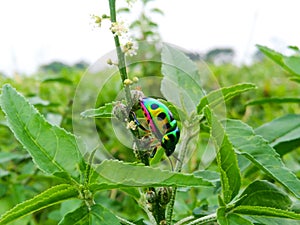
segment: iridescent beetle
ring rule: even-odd
[[[178,142],[180,137],[180,131],[177,125],[177,121],[174,119],[172,114],[166,105],[157,100],[149,97],[145,97],[140,99],[139,103],[152,133],[157,139],[160,143],[160,145],[164,148],[165,152],[168,157],[173,153]],[[134,120],[138,127],[145,131],[150,131],[142,126],[133,113]],[[152,151],[151,158],[156,154],[156,148]]]

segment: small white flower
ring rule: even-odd
[[[110,29],[114,35],[115,36],[121,36],[126,33],[128,32],[128,28],[125,25],[123,21],[119,22],[112,22],[111,25]]]
[[[130,40],[126,42],[127,43],[122,46],[122,50],[126,56],[132,56],[137,54],[137,50],[138,48],[135,42],[134,42]]]
[[[133,121],[129,121],[131,122],[127,122],[127,126],[126,127],[127,129],[136,130],[137,126],[135,122]]]

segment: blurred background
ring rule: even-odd
[[[256,52],[255,44],[265,45],[282,52],[286,51],[286,45],[300,45],[299,33],[297,28],[300,17],[298,10],[298,2],[294,0],[286,0],[283,5],[281,1],[246,1],[230,0],[226,1],[218,0],[207,1],[197,0],[181,1],[183,0],[161,1],[148,1],[146,8],[142,1],[133,2],[130,14],[124,14],[120,16],[130,24],[139,17],[142,11],[146,12],[147,16],[158,25],[156,32],[160,34],[161,40],[170,43],[177,45],[197,55],[203,56],[213,50],[222,49],[233,55],[230,59],[239,64],[250,63]],[[70,65],[83,61],[89,64],[94,63],[99,58],[114,48],[108,23],[103,23],[101,28],[96,27],[91,17],[95,15],[109,14],[108,1],[98,0],[85,1],[81,0],[66,0],[62,1],[56,0],[13,0],[0,2],[0,72],[8,77],[16,73],[29,75],[36,72],[40,66],[56,60]],[[126,1],[117,0],[117,7],[128,6]],[[151,8],[159,8],[163,14],[151,12]]]

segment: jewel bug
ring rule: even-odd
[[[149,126],[151,132],[160,143],[168,157],[173,153],[178,142],[180,137],[180,131],[178,127],[177,122],[174,118],[171,112],[166,105],[157,100],[153,98],[147,97],[139,99],[139,103],[145,117]],[[133,114],[134,120],[138,127],[145,131],[150,131],[140,124],[141,123],[137,119],[134,113]],[[150,157],[154,157],[156,151],[156,147],[152,153]]]

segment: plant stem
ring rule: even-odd
[[[121,224],[128,225],[137,225],[121,217],[117,216],[116,217],[120,220]]]
[[[194,216],[190,216],[185,218],[184,218],[174,224],[175,225],[181,225],[187,223],[187,222],[192,220],[196,218]]]
[[[122,51],[120,41],[118,35],[114,35],[114,40],[117,53],[118,61],[118,67],[123,84],[125,80],[129,78],[128,77],[126,67],[125,55]],[[109,0],[110,16],[111,22],[117,22],[116,17],[116,7],[115,0]],[[125,93],[126,99],[130,106],[133,106],[131,105],[132,101],[131,98],[130,89],[128,85],[125,85]]]
[[[184,159],[186,155],[188,145],[191,140],[199,133],[199,129],[196,129],[191,135],[189,132],[194,129],[193,128],[195,125],[196,127],[198,123],[192,122],[191,124],[189,121],[193,121],[193,118],[188,121],[189,122],[183,124],[182,135],[181,141],[182,140],[178,150],[179,152],[179,157],[178,155],[179,160],[176,163],[175,168],[175,172],[181,172],[181,171],[183,164]],[[172,191],[172,196],[168,205],[167,212],[167,224],[170,225],[171,225],[173,213],[174,203],[175,205],[175,200],[177,189],[177,187],[174,187]]]
[[[204,224],[208,222],[216,221],[217,219],[217,214],[215,213],[208,215],[197,219],[187,224],[188,225],[199,225]]]

